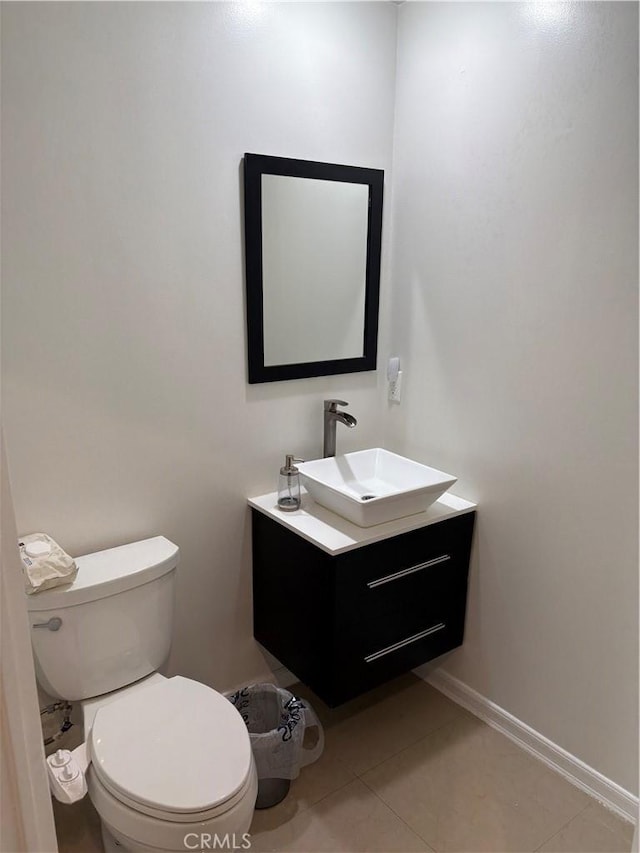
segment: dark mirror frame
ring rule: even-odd
[[[248,382],[252,384],[283,380],[375,370],[376,367],[384,171],[382,170],[246,153],[244,159],[245,246],[248,349]],[[270,366],[264,365],[262,234],[262,174],[326,180],[369,185],[369,201],[367,239],[363,353],[361,357]]]

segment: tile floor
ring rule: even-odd
[[[543,851],[547,853],[614,853],[631,850],[632,828],[518,747],[411,674],[332,711],[300,684],[292,689],[311,701],[326,730],[325,752],[318,762],[304,769],[285,800],[274,808],[256,812],[251,829],[253,851],[312,853],[347,853],[383,851],[459,851],[501,853],[512,851]],[[95,853],[102,850],[98,817],[87,799],[74,806],[54,805],[61,853]]]

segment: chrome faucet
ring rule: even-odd
[[[324,430],[323,453],[324,458],[331,457],[336,455],[336,426],[338,421],[350,428],[356,427],[357,422],[356,418],[347,412],[338,411],[337,406],[348,406],[347,402],[339,400],[330,399],[324,401]]]

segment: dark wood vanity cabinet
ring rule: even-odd
[[[254,637],[330,706],[338,705],[459,645],[463,642],[469,560],[476,512],[470,512],[333,556],[252,508],[254,624]]]

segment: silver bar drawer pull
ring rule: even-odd
[[[62,624],[62,619],[59,617],[52,617],[46,622],[39,623],[35,623],[31,626],[35,629],[38,628],[45,628],[51,631],[58,631]]]
[[[425,562],[420,563],[402,570],[367,583],[367,587],[371,589],[402,578],[430,567],[450,560],[450,555],[446,554]]]
[[[370,663],[380,658],[418,641],[445,628],[445,623],[439,623],[425,630],[369,655],[364,658],[365,662]]]

